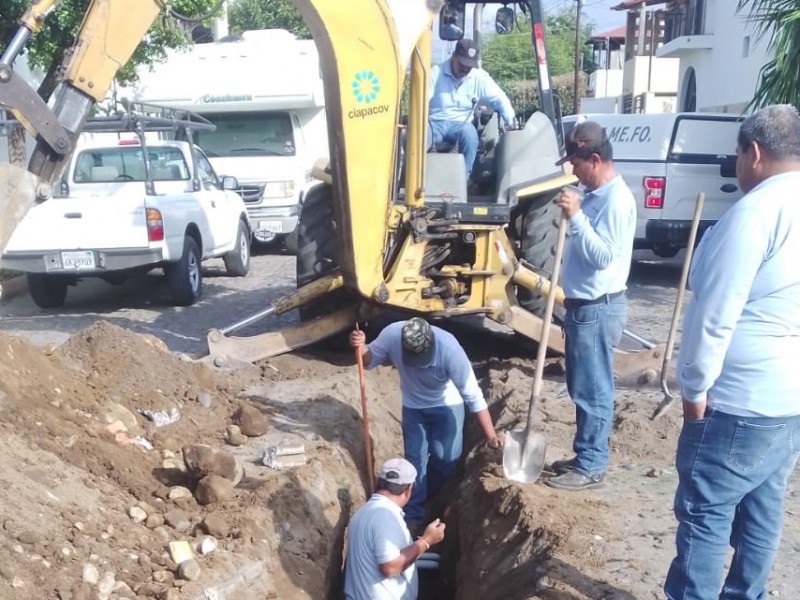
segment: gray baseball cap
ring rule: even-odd
[[[417,475],[417,469],[408,461],[401,458],[394,458],[386,461],[380,469],[378,477],[388,482],[403,485],[411,484],[415,482]]]

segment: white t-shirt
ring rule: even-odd
[[[381,494],[376,493],[353,515],[348,528],[348,536],[345,575],[345,600],[416,600],[418,593],[418,580],[415,563],[397,576],[387,578],[380,573],[379,565],[396,559],[400,554],[401,550],[412,543],[411,537],[403,518],[403,512],[399,506]]]

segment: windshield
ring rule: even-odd
[[[194,133],[196,143],[204,150],[209,157],[254,156],[294,156],[296,151],[290,115],[284,112],[236,112],[232,113],[204,113],[203,117],[214,123],[218,128],[214,131],[198,131]]]

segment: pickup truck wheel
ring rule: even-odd
[[[664,245],[654,245],[652,249],[653,253],[662,258],[672,258],[676,256],[680,250],[680,248],[676,246]]]
[[[555,245],[557,241],[558,227],[561,212],[559,207],[552,202],[551,196],[543,196],[532,201],[525,211],[522,226],[521,253],[524,260],[531,265],[536,273],[549,278],[552,272],[554,263]],[[529,311],[540,317],[544,314],[547,299],[520,287],[517,294],[520,304]],[[556,306],[553,313],[558,317],[563,316],[563,309]]]
[[[29,292],[36,305],[42,308],[56,308],[62,306],[66,300],[68,282],[65,278],[49,275],[37,273],[27,273],[27,279]]]
[[[201,256],[196,241],[190,236],[185,236],[183,254],[178,262],[165,265],[164,270],[171,297],[175,305],[182,306],[188,306],[193,304],[200,298],[202,290],[202,279]]]
[[[232,277],[245,277],[249,271],[250,261],[250,239],[249,230],[247,226],[243,221],[239,221],[239,223],[235,248],[223,257],[224,262],[227,274]]]

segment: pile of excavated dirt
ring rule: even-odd
[[[59,348],[41,350],[19,339],[0,336],[0,560],[0,597],[10,600],[47,599],[76,600],[127,598],[249,600],[338,598],[345,526],[352,511],[364,501],[365,480],[360,401],[356,373],[350,353],[292,354],[228,373],[172,356],[159,340],[100,323],[72,337]],[[671,556],[674,531],[671,503],[676,481],[672,464],[680,421],[677,410],[654,422],[648,417],[662,395],[652,392],[618,392],[607,487],[582,493],[559,492],[541,484],[523,486],[503,479],[500,452],[480,445],[474,420],[467,420],[464,467],[431,509],[432,516],[444,516],[448,532],[441,548],[442,578],[450,591],[420,598],[596,600],[656,599]],[[499,430],[520,426],[525,418],[533,373],[533,359],[516,357],[506,338],[458,333],[473,361]],[[402,453],[399,393],[396,371],[382,366],[367,373],[369,424],[375,464]],[[556,360],[548,367],[537,426],[549,439],[548,460],[569,456],[575,416]],[[800,588],[793,568],[800,550],[799,495],[792,481],[787,508],[786,539],[769,590],[788,598]],[[194,560],[181,564],[180,543],[186,541]],[[187,473],[182,450],[191,446],[194,458]]]

